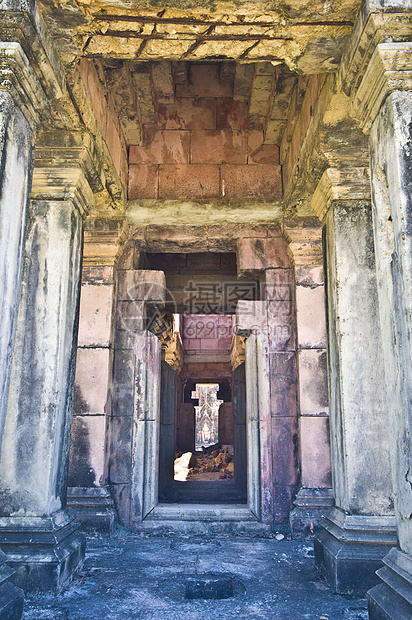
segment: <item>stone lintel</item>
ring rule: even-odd
[[[370,619],[378,619],[397,620],[401,618],[408,618],[412,617],[412,557],[402,551],[398,548],[392,548],[387,555],[383,559],[383,567],[378,570],[377,574],[381,582],[367,593],[369,614]]]
[[[89,184],[81,169],[77,167],[67,168],[34,168],[32,187],[31,200],[36,201],[65,202],[71,202],[79,212],[82,217],[86,217],[89,210],[94,203],[94,197]]]
[[[18,42],[0,42],[0,90],[8,92],[11,96],[16,106],[21,110],[30,126],[35,127],[50,114],[50,107],[45,93],[36,77],[34,72],[21,46]]]
[[[358,595],[364,595],[366,591],[379,583],[375,572],[383,566],[382,561],[390,548],[397,546],[396,520],[394,516],[360,515],[348,515],[340,509],[335,507],[330,510],[322,524],[322,528],[315,538],[315,563],[317,568],[326,580],[333,591],[339,594]]]
[[[125,241],[127,232],[124,220],[121,218],[112,219],[92,218],[85,221],[84,239],[83,262],[83,267],[115,266],[121,250],[121,245]]]
[[[307,218],[289,218],[284,220],[283,232],[287,240],[289,241],[288,254],[295,266],[323,265],[322,238],[322,225],[318,218]]]
[[[370,201],[371,197],[370,176],[370,172],[368,168],[362,167],[346,167],[341,169],[333,168],[329,168],[324,172],[312,197],[311,206],[320,221],[323,221],[331,205],[335,201],[354,201],[365,200]]]
[[[391,43],[379,43],[375,49],[364,75],[353,102],[350,113],[359,123],[364,132],[368,133],[387,95],[394,91],[412,90],[412,42]]]

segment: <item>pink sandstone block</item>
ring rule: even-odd
[[[296,354],[291,352],[281,352],[277,353],[270,353],[269,357],[270,363],[270,402],[271,416],[291,417],[294,418],[297,414],[297,367]]]
[[[285,301],[294,301],[294,284],[293,269],[267,269],[265,272],[265,279],[261,286],[261,297],[268,300]]]
[[[247,144],[247,137],[245,132],[233,132],[229,130],[213,131],[209,130],[201,130],[199,131],[192,131],[191,144],[191,162],[195,164],[219,164],[223,163],[246,164],[247,158],[246,148]]]
[[[214,198],[219,197],[220,189],[220,174],[218,165],[205,164],[203,165],[163,165],[159,166],[159,199],[182,199],[205,198]]]
[[[325,417],[300,417],[300,447],[302,476],[302,485],[305,487],[331,487],[331,473],[329,427],[329,420]]]
[[[297,450],[298,423],[296,417],[277,417],[272,419],[272,447],[273,469],[273,480],[274,484],[287,485],[293,485],[297,483],[298,475]]]
[[[216,129],[216,99],[188,98],[177,98],[174,103],[163,105],[159,105],[157,110],[158,114],[158,124],[162,129],[175,130],[184,129],[188,130],[197,129]]]
[[[264,138],[264,134],[262,130],[249,130],[248,135],[248,155],[257,150],[259,147],[263,145]]]
[[[268,301],[267,306],[269,341],[270,350],[275,351],[296,351],[296,322],[294,304],[290,301]]]
[[[281,166],[277,164],[264,164],[252,164],[244,165],[236,164],[226,164],[222,165],[222,187],[224,185],[226,198],[264,198],[274,200],[282,198],[282,189]]]
[[[80,313],[79,323],[78,346],[109,346],[111,339],[112,319],[113,297],[113,285],[105,285],[83,284],[81,288]]]
[[[279,164],[280,158],[279,151],[279,147],[275,145],[262,145],[252,152],[248,154],[248,164]]]
[[[107,418],[103,415],[96,416],[74,416],[72,424],[72,441],[70,453],[70,462],[69,479],[76,475],[76,473],[87,472],[88,484],[91,486],[99,486],[105,483],[106,473],[106,456],[105,449]],[[79,487],[83,480],[78,480]],[[94,477],[94,482],[89,479]],[[73,482],[77,482],[74,478]]]
[[[233,89],[231,81],[225,80],[220,80],[219,67],[217,64],[197,64],[190,67],[188,83],[176,84],[176,98],[185,97],[215,98],[224,97],[231,98]]]
[[[296,293],[297,320],[298,332],[298,340],[300,348],[326,348],[326,334],[325,305],[324,286],[319,286],[315,288],[300,286],[296,286]]]
[[[116,308],[116,328],[120,330],[135,331],[140,331],[146,328],[146,305],[145,301],[122,301],[118,300]]]
[[[303,349],[299,351],[299,377],[300,409],[301,415],[322,415],[324,416],[329,414],[328,388],[327,379],[327,354],[326,349]]]
[[[155,199],[158,195],[158,165],[129,165],[128,196],[129,200],[144,199]]]
[[[109,374],[111,362],[110,350],[106,348],[87,348],[85,349],[78,349],[77,354],[75,384],[73,408],[75,415],[83,414],[104,414],[106,409],[109,385]]]
[[[129,153],[129,164],[189,164],[190,133],[186,131],[159,131],[153,135],[150,143],[146,146],[130,146]]]
[[[241,275],[257,275],[266,269],[275,268],[291,269],[291,263],[287,253],[287,244],[285,240],[279,237],[272,238],[240,238],[237,243],[237,253],[238,273]]]
[[[218,98],[217,117],[217,129],[227,129],[235,132],[240,131],[244,131],[248,129],[249,117],[249,109],[247,103],[234,100],[230,98]]]
[[[123,270],[118,272],[118,300],[135,300],[145,301],[146,303],[153,302],[161,303],[165,300],[166,290],[166,281],[164,272],[155,270]]]

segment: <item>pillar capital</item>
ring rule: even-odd
[[[49,104],[45,93],[33,70],[23,49],[18,42],[3,42],[0,42],[0,90],[4,91],[9,93],[17,107],[21,110],[30,126],[35,127],[39,125],[40,121],[47,117],[49,110]]]
[[[308,218],[289,218],[284,220],[284,233],[289,242],[288,253],[295,266],[318,266],[323,264],[322,239],[322,225],[318,218],[306,217]]]
[[[99,267],[114,266],[119,256],[121,245],[125,241],[127,232],[127,227],[123,218],[108,219],[98,218],[90,218],[85,221],[84,234],[83,267]]]
[[[311,206],[314,212],[321,221],[323,221],[331,205],[335,201],[350,201],[371,200],[370,177],[370,173],[368,168],[362,167],[346,167],[341,169],[333,168],[326,169],[321,178],[311,200]]]
[[[397,43],[392,42],[388,43],[379,43],[373,53],[357,92],[351,108],[351,114],[359,123],[364,132],[368,133],[385,99],[391,92],[396,91],[412,90],[412,42],[403,42]]]
[[[67,200],[73,201],[80,214],[85,217],[95,202],[93,194],[102,190],[103,186],[95,151],[93,140],[89,134],[84,132],[50,131],[48,132],[39,132],[35,155],[31,199],[36,200],[54,200],[58,201]]]

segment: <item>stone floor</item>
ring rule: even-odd
[[[189,620],[245,618],[296,620],[302,619],[319,620],[364,620],[368,618],[366,600],[354,597],[345,597],[332,594],[314,569],[313,548],[310,543],[288,539],[215,536],[149,536],[119,530],[111,539],[88,538],[86,561],[82,572],[68,590],[58,596],[34,595],[26,597],[24,620],[111,620],[146,619]],[[211,574],[232,577],[234,597],[219,600],[187,599],[185,595],[186,578]]]

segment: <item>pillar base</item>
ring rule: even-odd
[[[390,547],[397,545],[396,526],[395,517],[389,516],[355,515],[347,515],[341,509],[333,508],[327,515],[322,524],[321,530],[314,538],[315,565],[333,591],[340,594],[363,595],[380,581],[374,572],[383,566],[383,559]]]
[[[74,576],[83,564],[85,552],[85,537],[79,532],[80,524],[76,521],[72,510],[61,510],[47,517],[0,517],[0,545],[7,554],[7,562],[16,572],[12,582],[26,591],[58,592],[68,585]]]
[[[0,550],[0,618],[7,620],[20,620],[22,616],[24,601],[24,591],[14,585],[11,580],[16,572],[6,564],[7,558],[5,554]]]
[[[109,535],[113,533],[117,518],[113,500],[108,487],[96,487],[92,488],[86,487],[69,487],[67,493],[67,506],[71,508],[76,515],[76,519],[80,522],[82,531],[91,532],[91,531]]]
[[[384,566],[377,571],[380,583],[367,593],[369,614],[370,620],[407,620],[412,618],[412,557],[402,551],[398,548],[392,548],[383,560]]]
[[[322,520],[334,504],[333,493],[332,489],[326,488],[301,488],[298,493],[294,501],[294,508],[289,515],[290,526],[293,538],[311,540],[320,529],[320,524]]]

